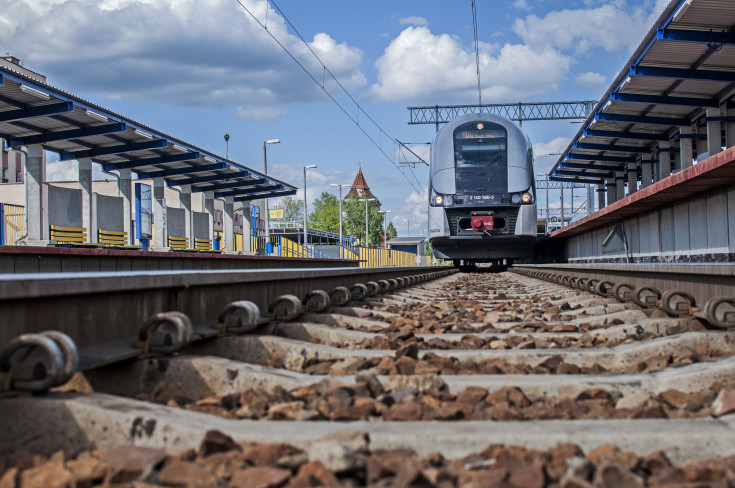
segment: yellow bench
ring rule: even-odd
[[[135,250],[140,250],[140,246],[127,244],[127,232],[119,231],[111,231],[99,229],[98,232],[98,241],[105,247]]]
[[[196,251],[188,248],[189,241],[187,237],[168,236],[168,246],[171,250],[176,251]]]
[[[220,253],[222,250],[216,250],[212,249],[212,239],[205,239],[195,238],[195,249],[199,252],[209,252]]]
[[[64,227],[62,226],[50,225],[50,240],[56,241],[57,245],[67,245],[83,247],[99,247],[99,243],[92,243],[86,242],[87,235],[85,227]]]

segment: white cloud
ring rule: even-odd
[[[533,145],[534,157],[534,171],[538,173],[547,173],[553,166],[560,157],[560,153],[564,151],[570,142],[569,137],[558,137],[550,141],[536,143]]]
[[[531,7],[528,5],[527,0],[515,0],[513,3],[513,7],[520,10],[531,10]]]
[[[608,52],[629,51],[636,47],[653,21],[650,5],[642,5],[626,6],[625,1],[614,1],[595,8],[570,10],[552,11],[542,18],[530,14],[525,20],[517,19],[512,28],[527,44],[537,49],[548,46],[568,52],[583,53],[595,48],[602,48]]]
[[[79,181],[78,160],[72,160],[63,161],[55,160],[49,160],[46,165],[46,181],[53,182],[58,182]],[[108,174],[102,172],[102,166],[96,163],[92,163],[92,180],[97,181],[107,179],[111,180],[115,178]]]
[[[598,88],[609,83],[606,77],[598,73],[594,72],[586,72],[578,74],[575,78],[576,83],[585,86],[589,88]]]
[[[476,98],[477,79],[474,51],[464,48],[458,39],[447,34],[435,35],[426,27],[408,27],[387,47],[383,55],[376,62],[378,83],[371,86],[366,97],[390,101],[409,99],[420,100],[435,100],[439,97],[447,101],[465,101]],[[526,99],[530,96],[554,90],[563,81],[572,62],[571,58],[547,47],[534,49],[526,45],[510,44],[499,46],[482,43],[480,47],[480,67],[483,90],[483,102],[513,99]]]
[[[404,25],[408,25],[427,26],[428,22],[426,18],[417,16],[410,16],[403,18],[399,19],[399,24]]]
[[[42,73],[55,73],[51,84],[73,87],[74,92],[127,100],[156,100],[163,103],[214,107],[235,106],[239,116],[268,121],[283,114],[284,106],[324,99],[324,95],[253,19],[235,1],[223,0],[77,0],[72,2],[57,0],[5,0],[1,16],[14,19],[9,28],[0,29],[0,42],[5,50],[23,59],[27,67]],[[366,80],[360,69],[363,51],[335,41],[326,33],[318,33],[308,44],[347,89],[365,86]],[[287,31],[284,21],[264,0],[241,0],[262,23],[267,18],[268,30],[296,56],[318,80],[322,78],[322,69],[302,42]]]

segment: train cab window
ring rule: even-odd
[[[473,122],[459,126],[454,132],[454,142],[455,162],[457,169],[495,168],[507,165],[507,131],[502,125],[487,122]]]

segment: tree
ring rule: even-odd
[[[271,219],[281,222],[303,222],[303,206],[302,202],[290,196],[287,196],[282,198],[280,202],[273,208],[278,209],[284,209],[284,215],[282,219]]]
[[[387,226],[387,231],[386,229],[387,236],[387,240],[390,240],[397,237],[398,233],[392,222],[389,222]]]
[[[345,214],[343,223],[345,235],[351,235],[357,237],[362,247],[368,245],[377,246],[380,241],[380,235],[382,234],[383,216],[379,212],[379,208],[368,201],[369,240],[365,241],[365,202],[360,202],[357,196],[355,195],[343,201],[343,210]]]
[[[313,206],[314,210],[308,215],[308,224],[310,228],[336,233],[339,233],[339,202],[336,196],[327,192],[322,192],[321,196],[314,201]]]

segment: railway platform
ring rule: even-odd
[[[668,263],[681,262],[699,263],[735,262],[735,180],[735,148],[731,147],[679,172],[675,173],[554,232],[543,246],[553,247],[569,262]]]
[[[358,267],[359,260],[320,258],[286,257],[188,252],[167,252],[82,248],[37,247],[29,246],[0,246],[0,274],[98,272],[123,271],[228,270],[305,268],[319,268]]]

